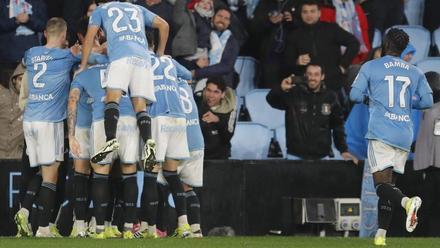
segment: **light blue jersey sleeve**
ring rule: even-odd
[[[157,15],[145,8],[141,6],[138,7],[140,7],[144,18],[145,26],[150,27],[152,27],[154,19]]]
[[[360,103],[364,101],[367,96],[368,84],[369,77],[368,62],[361,67],[361,68],[351,87],[352,87],[351,91],[350,92],[350,99],[355,102]]]
[[[102,13],[103,9],[101,8],[96,8],[93,12],[89,20],[89,26],[96,26],[101,27],[103,23],[102,17]]]
[[[175,60],[173,58],[172,60],[177,72],[177,77],[188,81],[188,80],[192,80],[192,76],[190,71]]]
[[[80,83],[81,76],[82,72],[79,76],[78,74],[77,77],[75,77],[71,84],[71,89],[80,89],[78,90],[83,91],[83,88],[81,84]]]
[[[79,75],[72,81],[70,90],[75,89],[81,90],[80,91],[80,98],[78,102],[77,109],[77,114],[76,127],[81,128],[89,128],[91,127],[92,119],[92,108],[91,103],[93,102],[91,97],[89,96],[80,82],[84,79],[81,72],[81,74]]]
[[[420,99],[418,99],[414,102],[413,107],[416,109],[426,109],[432,107],[433,103],[432,91],[430,87],[424,74],[420,72],[420,75],[415,95]]]

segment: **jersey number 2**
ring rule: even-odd
[[[35,88],[43,88],[45,84],[46,83],[39,83],[38,81],[41,76],[45,73],[47,69],[47,64],[44,62],[40,62],[42,63],[36,63],[35,62],[33,70],[38,71],[34,76],[32,81]],[[39,71],[39,68],[41,65],[41,69]]]
[[[409,77],[403,76],[398,76],[394,79],[394,75],[388,75],[384,77],[387,82],[388,80],[389,100],[389,108],[394,107],[394,81],[398,81],[403,82],[403,84],[399,94],[399,98],[400,104],[399,104],[401,108],[405,108],[406,107],[405,98],[406,89],[407,89],[411,82]]]

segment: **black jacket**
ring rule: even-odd
[[[322,87],[318,93],[311,92],[305,84],[299,84],[288,92],[285,92],[280,89],[271,90],[267,96],[267,102],[273,107],[278,109],[285,110],[286,126],[286,141],[288,153],[305,159],[319,159],[327,156],[332,155],[332,131],[336,147],[341,153],[347,151],[347,147],[345,139],[344,122],[342,110],[335,93]]]
[[[354,35],[344,30],[335,23],[318,22],[316,25],[309,25],[303,24],[287,36],[286,47],[284,55],[285,65],[286,66],[284,76],[287,76],[293,73],[297,75],[303,75],[305,70],[305,66],[296,65],[297,58],[301,55],[308,54],[311,58],[312,62],[318,63],[324,66],[326,77],[326,83],[329,88],[335,90],[340,89],[343,84],[343,76],[339,67],[341,64],[345,69],[349,66],[354,57],[358,54],[359,48],[359,43]],[[341,45],[346,47],[345,53],[341,56]]]
[[[203,96],[196,94],[195,99],[198,108],[200,123],[200,125],[204,139],[205,145],[204,159],[227,159],[230,157],[231,149],[231,145],[230,141],[235,131],[236,117],[236,103],[235,94],[231,88],[227,88],[225,96],[220,105],[215,108],[210,108],[203,100]],[[207,123],[202,120],[202,116],[209,111],[210,111],[219,117],[220,121],[217,123]]]

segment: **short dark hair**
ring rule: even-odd
[[[302,7],[305,5],[316,5],[318,8],[319,10],[321,6],[320,7],[320,2],[317,0],[306,0],[302,1],[302,2],[300,6],[300,11],[302,11]]]
[[[311,61],[313,62],[309,62],[311,63],[307,64],[306,68],[307,70],[307,67],[311,66],[315,66],[320,67],[321,71],[321,74],[325,74],[325,70],[324,66],[319,63],[315,62]]]
[[[78,23],[77,29],[77,33],[78,33],[84,36],[85,37],[86,35],[89,23],[89,17],[85,16],[83,17],[82,17]]]
[[[209,83],[216,85],[219,90],[223,92],[225,92],[226,88],[226,84],[223,78],[221,77],[209,77],[207,80],[207,81],[206,85],[211,84]]]
[[[111,1],[113,0],[95,0],[94,3],[95,1],[96,5],[98,5],[102,3],[106,3]]]
[[[391,53],[399,55],[404,51],[407,46],[409,42],[409,38],[408,34],[401,29],[396,28],[393,28],[389,29],[385,36],[383,40],[383,49],[382,53],[385,54]]]
[[[223,10],[229,12],[229,13],[231,16],[232,19],[232,10],[229,8],[225,6],[220,6],[222,7],[219,7],[215,9],[215,13],[214,15],[218,13],[219,11]]]

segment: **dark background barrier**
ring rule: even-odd
[[[291,216],[283,210],[283,197],[299,197],[310,198],[314,197],[329,198],[360,198],[363,165],[355,165],[349,162],[339,161],[302,161],[270,160],[248,161],[232,160],[228,161],[206,161],[204,167],[204,188],[199,190],[202,208],[202,227],[207,233],[211,228],[221,226],[232,226],[238,235],[266,235],[271,229],[280,230],[292,226],[293,218],[289,220]],[[0,235],[15,235],[15,228],[12,219],[18,205],[19,169],[19,161],[0,161]],[[412,171],[412,166],[410,162],[407,166],[407,173],[399,178],[398,185],[409,196],[420,195],[424,201],[438,201],[438,197],[427,195],[424,188],[423,173]],[[440,235],[431,230],[440,230],[439,216],[430,213],[428,219],[422,215],[426,212],[422,207],[420,225],[411,236]],[[389,234],[393,236],[407,236],[404,227],[404,213],[402,209],[396,208]]]

